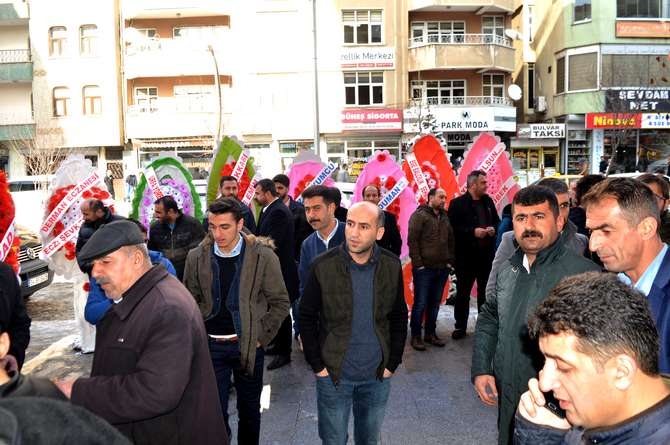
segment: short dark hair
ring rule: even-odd
[[[595,272],[589,272],[564,278],[548,295],[529,318],[529,332],[532,338],[569,333],[578,337],[577,350],[592,357],[595,363],[600,367],[609,359],[618,354],[624,353],[634,357],[639,367],[645,374],[653,376],[658,374],[659,336],[645,296],[634,288],[620,281],[615,274]]]
[[[260,186],[260,187],[263,192],[270,192],[273,197],[277,197],[278,195],[276,188],[273,181],[267,178],[266,178],[259,180],[256,185],[256,187]]]
[[[434,197],[439,189],[440,188],[431,188],[428,193],[427,195],[427,199]]]
[[[172,195],[166,195],[154,201],[154,205],[161,204],[164,208],[166,212],[172,209],[176,213],[180,214],[182,212],[179,208],[177,203]]]
[[[224,182],[227,181],[235,181],[237,184],[238,180],[233,176],[229,175],[225,175],[221,177],[219,183],[219,188],[221,188],[222,187]]]
[[[302,200],[317,197],[322,197],[325,204],[328,205],[335,202],[333,189],[329,187],[322,185],[315,185],[307,187],[302,193]]]
[[[208,208],[208,213],[215,215],[219,215],[227,213],[231,213],[235,221],[238,222],[242,219],[243,213],[241,205],[235,198],[231,197],[217,199],[210,204]]]
[[[548,188],[552,190],[556,194],[567,194],[569,191],[567,184],[563,181],[557,178],[548,177],[546,178],[542,178],[537,184]]]
[[[285,187],[288,188],[290,184],[290,180],[288,176],[284,174],[276,174],[272,179],[273,182],[277,182],[281,184]]]
[[[332,189],[333,202],[339,207],[341,204],[342,197],[341,192],[337,187],[330,187],[331,191]]]
[[[605,180],[605,176],[598,174],[590,174],[584,176],[578,180],[575,186],[575,195],[576,205],[581,205],[584,196],[597,184]]]
[[[95,198],[89,198],[91,199],[87,199],[88,207],[90,211],[96,212],[99,210],[103,211],[105,210],[105,206],[103,202],[99,199]]]
[[[559,208],[557,199],[555,193],[547,187],[539,185],[532,185],[521,189],[514,195],[513,202],[512,211],[514,214],[514,209],[516,205],[527,206],[531,206],[541,204],[547,201],[555,218],[559,216]]]
[[[635,178],[638,180],[648,185],[652,184],[656,184],[661,190],[662,196],[665,200],[670,198],[670,184],[665,177],[650,173],[645,173]]]
[[[655,219],[658,224],[661,221],[655,196],[649,187],[645,184],[633,178],[618,178],[609,178],[599,183],[590,190],[582,199],[582,203],[587,209],[590,205],[599,203],[602,199],[611,198],[616,200],[624,219],[628,222],[630,226],[637,226],[644,218],[651,217]]]
[[[466,183],[468,188],[472,185],[477,181],[480,176],[486,176],[486,172],[482,170],[472,170],[467,176]]]
[[[365,194],[365,190],[369,187],[374,187],[377,191],[378,195],[381,196],[381,191],[380,187],[375,184],[371,183],[369,183],[362,188],[361,195],[364,199]]]

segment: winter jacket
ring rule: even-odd
[[[665,255],[651,287],[649,294],[647,296],[652,314],[658,331],[660,340],[659,363],[659,369],[661,373],[670,374],[670,248]]]
[[[89,277],[89,290],[84,315],[85,320],[95,326],[113,303],[113,301],[107,297],[102,289],[97,282],[95,278]],[[159,252],[153,251],[148,251],[152,265],[162,264],[170,274],[176,276],[176,272],[170,261]]]
[[[305,285],[300,307],[300,316],[301,336],[305,357],[315,374],[326,368],[332,380],[337,383],[341,375],[342,365],[352,333],[353,302],[352,283],[349,268],[351,258],[344,244],[326,252],[315,259]],[[374,302],[373,313],[375,324],[374,328],[382,350],[382,360],[377,370],[377,377],[381,379],[385,368],[393,373],[401,362],[407,333],[407,306],[405,302],[401,265],[397,256],[383,249],[376,247],[378,254],[376,260],[373,253],[372,261],[377,261],[373,276]]]
[[[412,261],[412,267],[416,268],[423,267],[444,269],[449,265],[453,265],[455,258],[455,246],[454,233],[445,210],[440,208],[437,215],[432,207],[424,204],[419,206],[411,216],[409,221],[408,238],[409,255]]]
[[[173,444],[224,444],[228,443],[204,326],[200,312],[192,297],[180,282],[168,273],[163,266],[157,265],[141,276],[123,295],[123,300],[111,307],[97,324],[95,352],[90,377],[77,379],[73,385],[71,401],[84,407],[111,423],[135,443],[168,445]]]
[[[602,427],[586,430],[579,428],[572,428],[568,431],[535,424],[517,414],[515,420],[514,445],[578,445],[587,444],[610,445],[666,445],[670,443],[670,395],[660,402],[628,420],[609,427]]]
[[[178,279],[182,281],[184,270],[184,266],[188,252],[202,241],[206,234],[202,227],[202,224],[192,217],[182,213],[176,220],[174,229],[171,229],[169,225],[160,221],[154,221],[151,225],[149,236],[148,249],[160,252],[171,261],[176,271]]]
[[[28,397],[32,396],[39,397],[47,397],[62,400],[68,400],[65,396],[49,379],[23,375],[19,372],[18,365],[15,358],[11,355],[7,355],[2,359],[0,359],[0,364],[8,375],[10,380],[0,386],[0,398],[13,397]]]
[[[302,244],[306,238],[314,232],[306,217],[304,206],[289,196],[289,202],[288,207],[294,218],[294,258],[296,262],[299,262],[300,258]]]
[[[257,341],[264,349],[276,334],[282,322],[289,314],[289,301],[286,289],[282,280],[279,262],[272,250],[272,246],[269,240],[251,235],[243,235],[244,245],[237,264],[238,269],[231,288],[236,287],[238,299],[232,302],[238,307],[228,307],[230,300],[220,294],[218,264],[214,256],[213,239],[208,235],[198,247],[189,252],[184,273],[184,284],[196,301],[205,320],[215,317],[225,304],[231,312],[237,333],[242,367],[249,375],[253,375]]]
[[[30,333],[31,319],[27,313],[23,297],[22,297],[18,279],[12,267],[0,261],[0,323],[3,327],[2,331],[7,331],[11,340],[10,345],[9,354],[15,357],[18,363],[18,369],[21,369],[25,358],[25,352],[30,341]]]
[[[599,269],[596,265],[584,257],[567,248],[563,238],[559,237],[555,243],[539,252],[528,273],[523,264],[524,252],[519,248],[514,254],[499,270],[495,290],[487,299],[478,316],[475,332],[471,372],[472,379],[479,375],[491,375],[495,376],[498,393],[499,425],[499,444],[507,444],[511,438],[513,419],[521,394],[527,390],[527,383],[530,378],[537,376],[544,363],[544,359],[535,340],[531,340],[528,334],[527,321],[529,316],[535,308],[548,294],[551,289],[564,277]]]
[[[488,247],[484,248],[480,246],[480,239],[476,238],[474,234],[475,228],[479,227],[477,214],[474,202],[470,193],[466,191],[463,195],[452,200],[449,205],[448,212],[449,220],[453,228],[455,235],[455,246],[456,262],[464,265],[476,262],[481,261],[482,257],[488,257],[493,258],[495,246],[495,239],[491,239]],[[492,199],[487,195],[483,195],[480,200],[484,206],[492,227],[497,228],[500,222],[500,219]]]
[[[337,228],[335,233],[329,241],[328,246],[325,245],[316,232],[307,237],[302,244],[299,266],[298,270],[300,282],[300,296],[302,296],[304,289],[304,285],[307,280],[310,268],[315,258],[327,250],[341,245],[345,240],[344,231],[345,225],[339,221],[337,221]]]
[[[397,219],[394,214],[385,210],[384,213],[385,217],[384,224],[384,233],[381,239],[377,241],[377,245],[399,256],[401,255],[402,241],[398,226]]]

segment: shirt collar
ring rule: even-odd
[[[340,222],[334,218],[333,219],[335,220],[336,224],[335,224],[333,229],[328,235],[326,239],[324,239],[321,235],[319,231],[316,231],[316,235],[326,246],[327,247],[329,242],[335,235],[337,231],[340,224]]]
[[[623,282],[633,287],[646,295],[648,295],[650,291],[657,274],[660,269],[663,259],[668,251],[668,245],[664,243],[663,247],[659,253],[649,265],[637,282],[633,284],[631,279],[622,272],[618,273],[618,278]]]
[[[214,253],[216,255],[223,258],[229,258],[237,256],[240,254],[242,247],[243,239],[240,233],[239,238],[237,243],[230,253],[226,253],[222,252],[216,243],[216,242],[213,243]]]

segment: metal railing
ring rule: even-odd
[[[149,98],[141,99],[139,103],[128,106],[128,114],[137,115],[145,113],[213,113],[217,111],[216,98],[213,96],[197,100],[189,100],[185,98],[170,97],[164,98]]]
[[[412,103],[416,106],[449,106],[453,105],[474,106],[499,105],[506,106],[512,106],[514,105],[512,100],[506,97],[490,96],[454,96],[452,97],[444,97],[440,98],[434,97],[426,98],[419,100],[413,100]]]
[[[22,63],[31,62],[31,54],[29,49],[12,49],[10,50],[0,50],[0,63]]]
[[[414,37],[409,40],[409,48],[413,48],[430,45],[497,45],[512,48],[512,41],[508,37],[495,34],[469,34],[447,33],[441,34],[431,34]]]

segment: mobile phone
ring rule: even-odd
[[[545,401],[545,407],[553,414],[562,419],[566,419],[566,414],[565,410],[561,408],[558,401],[555,397],[552,391],[548,391],[543,393]]]

